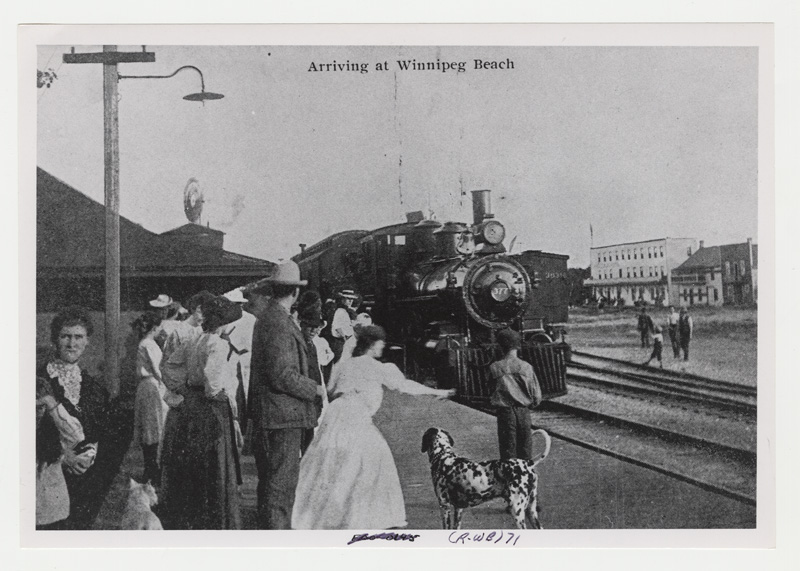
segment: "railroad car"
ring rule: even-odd
[[[335,234],[311,246],[300,245],[302,251],[293,258],[310,288],[317,289],[325,300],[344,288],[354,288],[363,298],[363,305],[369,308],[375,322],[385,327],[389,340],[387,356],[401,366],[410,378],[434,381],[439,387],[457,389],[457,395],[464,400],[486,401],[494,388],[487,366],[500,355],[494,337],[498,330],[509,326],[523,335],[522,357],[534,366],[546,399],[566,394],[565,373],[570,349],[565,340],[568,301],[567,256],[532,250],[509,256],[504,245],[505,228],[491,213],[490,190],[473,191],[473,224],[426,219],[421,212],[409,213],[406,221],[374,230],[351,230]]]

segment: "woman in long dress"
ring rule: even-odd
[[[139,379],[134,406],[134,432],[133,441],[141,446],[144,458],[143,482],[150,482],[156,486],[160,485],[160,450],[163,440],[165,421],[169,408],[164,399],[167,389],[163,381],[160,368],[163,352],[155,340],[161,329],[162,317],[156,312],[148,311],[133,323],[140,336],[136,362],[136,374]]]
[[[238,386],[235,355],[226,337],[232,328],[232,323],[241,317],[241,307],[220,296],[202,305],[203,332],[193,344],[188,356],[187,367],[188,376],[183,411],[178,418],[177,436],[172,444],[172,453],[175,457],[170,484],[170,515],[175,529],[241,529],[238,485],[242,483],[239,461],[239,453],[243,440],[237,417],[236,393]]]
[[[302,460],[292,519],[293,529],[383,529],[407,526],[403,496],[395,463],[387,443],[371,419],[381,405],[384,387],[413,395],[428,395],[445,398],[453,395],[453,391],[432,389],[406,379],[396,366],[379,362],[385,343],[385,332],[378,325],[361,328],[352,358],[341,361],[334,369],[329,388],[330,403],[317,433]]]

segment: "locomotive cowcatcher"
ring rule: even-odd
[[[411,378],[421,381],[433,381],[441,388],[456,388],[458,397],[467,401],[487,401],[495,386],[488,373],[490,364],[500,356],[494,334],[506,326],[521,332],[524,343],[519,356],[533,364],[545,399],[566,394],[565,374],[570,349],[565,340],[568,301],[567,256],[528,250],[514,256],[507,253],[504,244],[505,228],[491,213],[490,190],[477,190],[473,193],[473,225],[425,219],[421,212],[409,213],[405,222],[370,231],[354,230],[337,233],[309,247],[301,244],[301,253],[291,258],[299,265],[303,278],[326,299],[342,288],[355,288],[363,297],[363,305],[369,308],[375,322],[385,327],[389,341],[387,354]]]

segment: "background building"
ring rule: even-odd
[[[669,304],[672,291],[672,270],[680,265],[697,250],[697,241],[693,238],[662,238],[651,240],[590,248],[590,277],[584,283],[591,287],[593,297],[597,299],[603,298],[608,302],[618,302],[627,305],[644,302],[650,304]]]
[[[674,296],[675,302],[684,305],[736,305],[753,304],[757,302],[757,286],[758,246],[752,243],[752,239],[748,238],[747,242],[743,243],[714,246],[705,249],[701,240],[699,250],[673,271]]]
[[[156,234],[121,216],[120,220],[121,310],[143,310],[149,300],[163,292],[182,302],[203,288],[219,294],[269,274],[274,266],[272,262],[230,252],[223,249],[224,233],[198,224],[187,224],[161,234]],[[65,305],[76,304],[98,311],[104,311],[105,287],[105,207],[43,170],[37,170],[37,313],[54,312]]]

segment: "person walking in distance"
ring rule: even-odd
[[[681,307],[678,326],[680,344],[684,357],[684,361],[689,361],[689,347],[693,332],[693,324],[691,316],[689,315],[686,307]]]
[[[650,348],[650,337],[654,328],[654,324],[652,318],[647,313],[646,307],[642,307],[638,320],[637,328],[640,333],[641,339],[641,348]]]
[[[670,306],[667,320],[669,336],[674,357],[676,359],[680,357],[680,348],[678,328],[679,315],[674,306]]]
[[[528,460],[533,458],[531,419],[531,409],[539,405],[542,400],[541,388],[531,365],[518,357],[521,341],[520,335],[512,330],[506,329],[497,333],[497,340],[504,354],[503,358],[490,365],[490,375],[497,383],[496,388],[490,399],[490,403],[497,408],[497,416],[498,436],[501,459],[518,458]]]
[[[299,287],[307,284],[307,280],[301,280],[299,268],[295,262],[287,261],[278,265],[269,280],[272,287],[272,298],[257,322],[253,334],[250,391],[250,413],[253,423],[253,449],[258,475],[257,498],[257,528],[262,529],[290,529],[291,519],[299,473],[301,447],[304,430],[316,426],[317,418],[316,400],[324,395],[324,387],[310,376],[307,342],[289,313],[299,296]]]
[[[658,360],[660,368],[663,368],[662,354],[663,350],[663,337],[662,330],[661,326],[656,325],[654,330],[653,341],[653,350],[648,360],[642,364],[648,365],[654,358]]]

